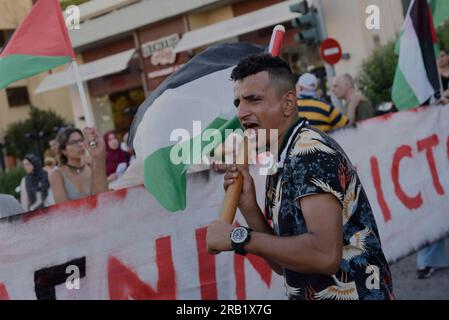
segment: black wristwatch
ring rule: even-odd
[[[232,247],[235,253],[242,255],[246,255],[247,253],[244,249],[243,247],[250,241],[252,229],[244,227],[236,227],[231,231],[230,236]]]

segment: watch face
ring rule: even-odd
[[[248,233],[247,229],[246,229],[242,227],[238,227],[234,229],[232,233],[232,241],[236,243],[242,243],[246,240]]]

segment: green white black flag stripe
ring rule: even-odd
[[[435,54],[436,36],[430,10],[427,0],[413,0],[410,5],[399,41],[399,59],[392,90],[392,98],[396,105],[400,109],[408,109],[417,107],[431,98],[434,94],[440,90],[440,85]]]
[[[186,129],[192,138],[188,143],[192,148],[190,155],[195,154],[193,139],[199,139],[201,132],[193,132],[193,121],[200,121],[203,130],[209,128],[218,129],[224,133],[224,129],[232,129],[239,128],[240,124],[236,116],[236,110],[233,104],[233,84],[230,80],[231,71],[240,59],[248,55],[262,53],[266,48],[244,43],[218,45],[210,48],[192,59],[178,71],[165,81],[140,107],[130,131],[130,140],[136,153],[136,160],[127,171],[128,177],[137,177],[143,168],[144,176],[143,182],[146,188],[159,202],[166,209],[172,211],[183,210],[186,206],[186,175],[190,165],[186,164],[174,164],[170,159],[170,152],[177,141],[171,141],[170,137],[176,129]],[[212,141],[218,145],[219,141]]]

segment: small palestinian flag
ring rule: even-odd
[[[39,0],[33,7],[28,15],[15,32],[9,42],[0,55],[0,89],[4,88],[15,81],[27,78],[69,62],[75,58],[60,5],[58,0]]]
[[[437,67],[436,58],[437,39],[435,31],[430,8],[427,0],[413,0],[410,5],[398,44],[399,59],[392,90],[392,98],[394,102],[399,109],[408,109],[420,106],[432,97],[440,90],[440,81]]]

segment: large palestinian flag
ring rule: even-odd
[[[69,62],[75,57],[68,34],[61,8],[58,0],[39,0],[32,8],[28,15],[19,27],[14,33],[8,44],[0,54],[0,90],[6,87],[11,83],[21,80],[51,69]]]
[[[392,98],[394,102],[399,109],[408,109],[417,107],[425,102],[440,90],[440,82],[436,60],[436,44],[437,40],[431,13],[427,0],[413,0],[410,5],[404,24],[397,48],[399,55],[399,59],[392,90]]]
[[[205,145],[217,145],[222,142],[213,138],[209,141],[201,141],[202,132],[208,128],[218,129],[221,133],[221,137],[226,138],[225,129],[231,129],[240,128],[240,123],[236,116],[236,109],[233,104],[233,84],[230,80],[230,75],[233,68],[246,55],[262,53],[265,48],[245,43],[236,43],[213,46],[196,56],[159,86],[146,100],[140,107],[132,125],[129,138],[136,153],[136,160],[129,168],[127,174],[138,176],[142,171],[143,166],[145,188],[159,201],[163,207],[170,211],[184,210],[186,206],[186,181],[187,171],[191,165],[182,163],[174,164],[169,154],[182,149],[178,141],[169,140],[176,129],[183,129],[189,133],[190,139],[184,139],[183,146],[187,146],[189,151],[187,155],[192,160],[198,156],[198,150],[204,151]],[[198,121],[194,129],[193,121]],[[200,129],[197,124],[202,124]]]

